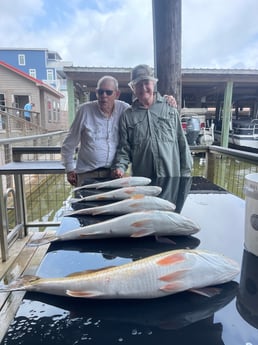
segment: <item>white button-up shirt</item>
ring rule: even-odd
[[[120,100],[115,100],[114,109],[110,117],[105,117],[103,113],[100,110],[97,101],[89,102],[81,105],[71,126],[68,134],[63,143],[61,152],[62,154],[62,159],[66,172],[75,170],[78,173],[82,173],[94,170],[101,167],[110,167],[114,158],[119,139],[118,128],[119,119],[122,114],[130,105]],[[75,167],[75,163],[74,156],[76,147],[79,147],[78,154]]]

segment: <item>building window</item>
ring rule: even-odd
[[[18,64],[24,66],[25,66],[25,55],[23,54],[19,54],[18,57]]]
[[[57,102],[53,101],[53,122],[57,122],[57,110],[56,103]]]
[[[60,103],[57,103],[57,121],[59,124],[60,120]]]
[[[54,79],[53,70],[51,69],[47,69],[47,80],[49,81],[53,81]]]
[[[56,56],[55,53],[48,53],[48,60],[56,60]]]
[[[0,110],[5,111],[6,110],[5,107],[6,106],[5,95],[0,93]]]
[[[29,75],[32,77],[37,78],[36,73],[36,69],[29,69]]]
[[[48,114],[48,122],[52,122],[52,102],[50,100],[47,102]]]

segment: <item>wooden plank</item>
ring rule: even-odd
[[[49,235],[49,232],[38,232],[26,237],[26,240],[22,239],[19,244],[18,242],[14,247],[10,256],[10,262],[6,262],[1,269],[2,283],[6,284],[24,274],[35,274],[49,246],[47,245],[36,247],[25,246],[31,238],[34,240]],[[25,291],[16,291],[18,292],[4,293],[0,293],[0,322],[1,326],[0,331],[0,342],[1,342],[6,333],[11,322],[12,322],[25,294]],[[13,254],[17,254],[14,258]],[[6,269],[4,272],[4,267]]]
[[[5,303],[0,313],[0,321],[1,325],[0,332],[0,342],[1,342],[5,335],[9,327],[9,326],[13,320],[15,315],[22,300],[26,292],[20,291],[18,292],[9,293]]]
[[[32,235],[31,234],[27,236],[20,239],[21,238],[18,239],[10,246],[9,251],[9,257],[6,262],[5,260],[3,263],[2,258],[0,255],[0,276],[1,280],[4,274],[17,258],[19,254],[26,245],[31,238]]]

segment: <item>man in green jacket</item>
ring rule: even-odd
[[[157,80],[153,75],[152,69],[146,65],[138,65],[132,71],[130,86],[135,96],[132,106],[127,109],[120,118],[119,129],[119,143],[114,161],[112,165],[112,177],[117,178],[122,177],[131,162],[132,175],[138,176],[155,177],[169,177],[190,176],[193,162],[190,150],[185,136],[183,132],[179,115],[177,109],[168,105],[164,98],[155,90]]]

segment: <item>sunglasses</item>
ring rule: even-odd
[[[110,90],[98,89],[97,92],[99,96],[100,94],[100,96],[104,94],[105,92],[107,96],[111,96],[113,94],[114,90]]]

